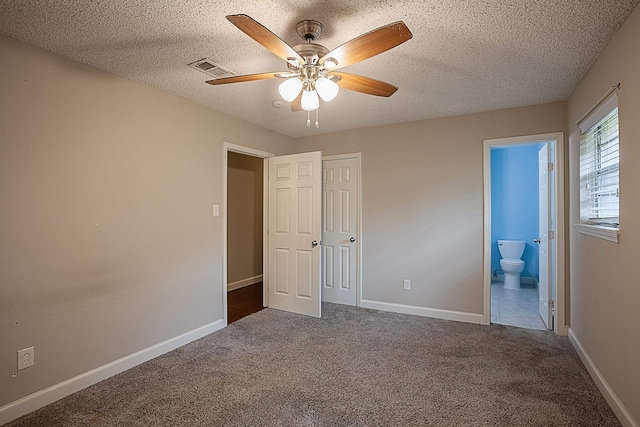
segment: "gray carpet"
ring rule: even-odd
[[[567,339],[546,331],[534,331],[499,325],[484,326],[402,315],[324,303],[322,320],[267,309],[256,313],[204,338],[108,379],[15,421],[8,426],[451,426],[615,426],[620,425],[598,390]]]

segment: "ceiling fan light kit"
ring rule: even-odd
[[[281,96],[285,101],[290,102],[294,101],[300,93],[303,87],[303,81],[296,77],[292,77],[284,81],[278,86],[278,90]]]
[[[314,90],[309,90],[305,89],[302,94],[301,105],[303,110],[308,111],[313,111],[319,109],[319,100],[317,92]]]
[[[325,47],[314,42],[322,33],[322,23],[312,20],[301,21],[296,26],[297,33],[307,42],[292,47],[248,15],[227,15],[228,20],[245,33],[277,56],[286,61],[289,72],[274,72],[215,79],[206,82],[213,85],[277,78],[286,78],[278,87],[281,98],[291,103],[292,111],[307,110],[307,126],[310,126],[310,111],[316,111],[315,127],[319,127],[318,110],[320,105],[319,98],[326,102],[330,102],[338,95],[340,87],[365,94],[388,97],[398,89],[393,85],[366,77],[342,72],[338,73],[333,70],[359,62],[384,52],[401,44],[412,38],[412,34],[403,22],[399,21],[379,28],[356,38],[331,51]]]
[[[339,91],[339,85],[327,77],[321,77],[316,80],[315,84],[316,90],[324,102],[329,102],[333,100],[337,96]]]

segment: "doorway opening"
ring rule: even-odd
[[[273,154],[225,142],[223,154],[223,223],[224,234],[223,263],[223,311],[226,324],[265,307],[320,317],[322,300],[327,300],[327,288],[336,287],[336,303],[358,305],[360,300],[360,272],[361,196],[360,153],[328,156],[323,160],[321,152],[302,153],[275,157]],[[333,252],[337,255],[328,259],[327,253]],[[239,309],[237,298],[245,307]],[[260,229],[260,211],[262,211],[262,226]],[[262,286],[262,299],[260,300],[260,282]],[[238,309],[242,310],[239,316],[234,312]],[[323,194],[323,175],[325,190]]]
[[[316,317],[320,317],[321,310],[320,287],[320,268],[322,160],[320,152],[303,153],[281,156],[225,142],[223,148],[223,228],[224,232],[222,296],[223,304],[223,316],[225,324],[229,324],[228,293],[229,264],[228,259],[230,238],[228,234],[230,217],[229,206],[229,152],[260,158],[263,164],[262,197],[262,273],[263,293],[262,306]],[[257,280],[257,275],[246,279]]]
[[[552,150],[553,141],[527,144],[515,144],[491,147],[491,322],[530,329],[552,329],[552,324],[547,325],[539,313],[540,287],[540,274],[543,267],[539,254],[540,223],[545,220],[555,222],[542,205],[549,206],[540,202],[539,185],[539,167],[547,168],[547,161],[539,164],[539,154],[541,150]],[[506,255],[509,247],[521,253]],[[507,257],[516,259],[519,261],[507,261]]]
[[[488,140],[484,140],[484,323],[498,323],[533,329],[552,329],[562,336],[566,334],[564,307],[564,228],[563,137],[562,133],[549,134]],[[516,249],[517,254],[505,255],[510,248]]]
[[[266,208],[266,184],[267,186],[265,159],[273,156],[273,154],[228,143],[224,143],[223,211],[225,239],[223,277],[223,306],[225,322],[228,324],[248,315],[256,312],[267,306],[265,279],[265,256],[263,249],[267,228],[264,223]]]
[[[263,159],[256,157],[234,152],[228,152],[227,165],[227,276],[227,320],[229,324],[241,318],[259,311],[263,308],[263,267],[262,263],[263,225]]]

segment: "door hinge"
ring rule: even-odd
[[[550,301],[549,299],[549,306],[551,310],[555,310],[555,302],[552,298]]]
[[[555,232],[553,231],[549,231],[548,234],[548,238],[552,240],[555,239]]]
[[[553,171],[554,169],[554,163],[550,162],[549,164],[548,162],[548,171]]]

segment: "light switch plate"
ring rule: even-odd
[[[214,204],[213,207],[213,215],[214,217],[218,217],[220,214],[219,206],[218,204]]]

